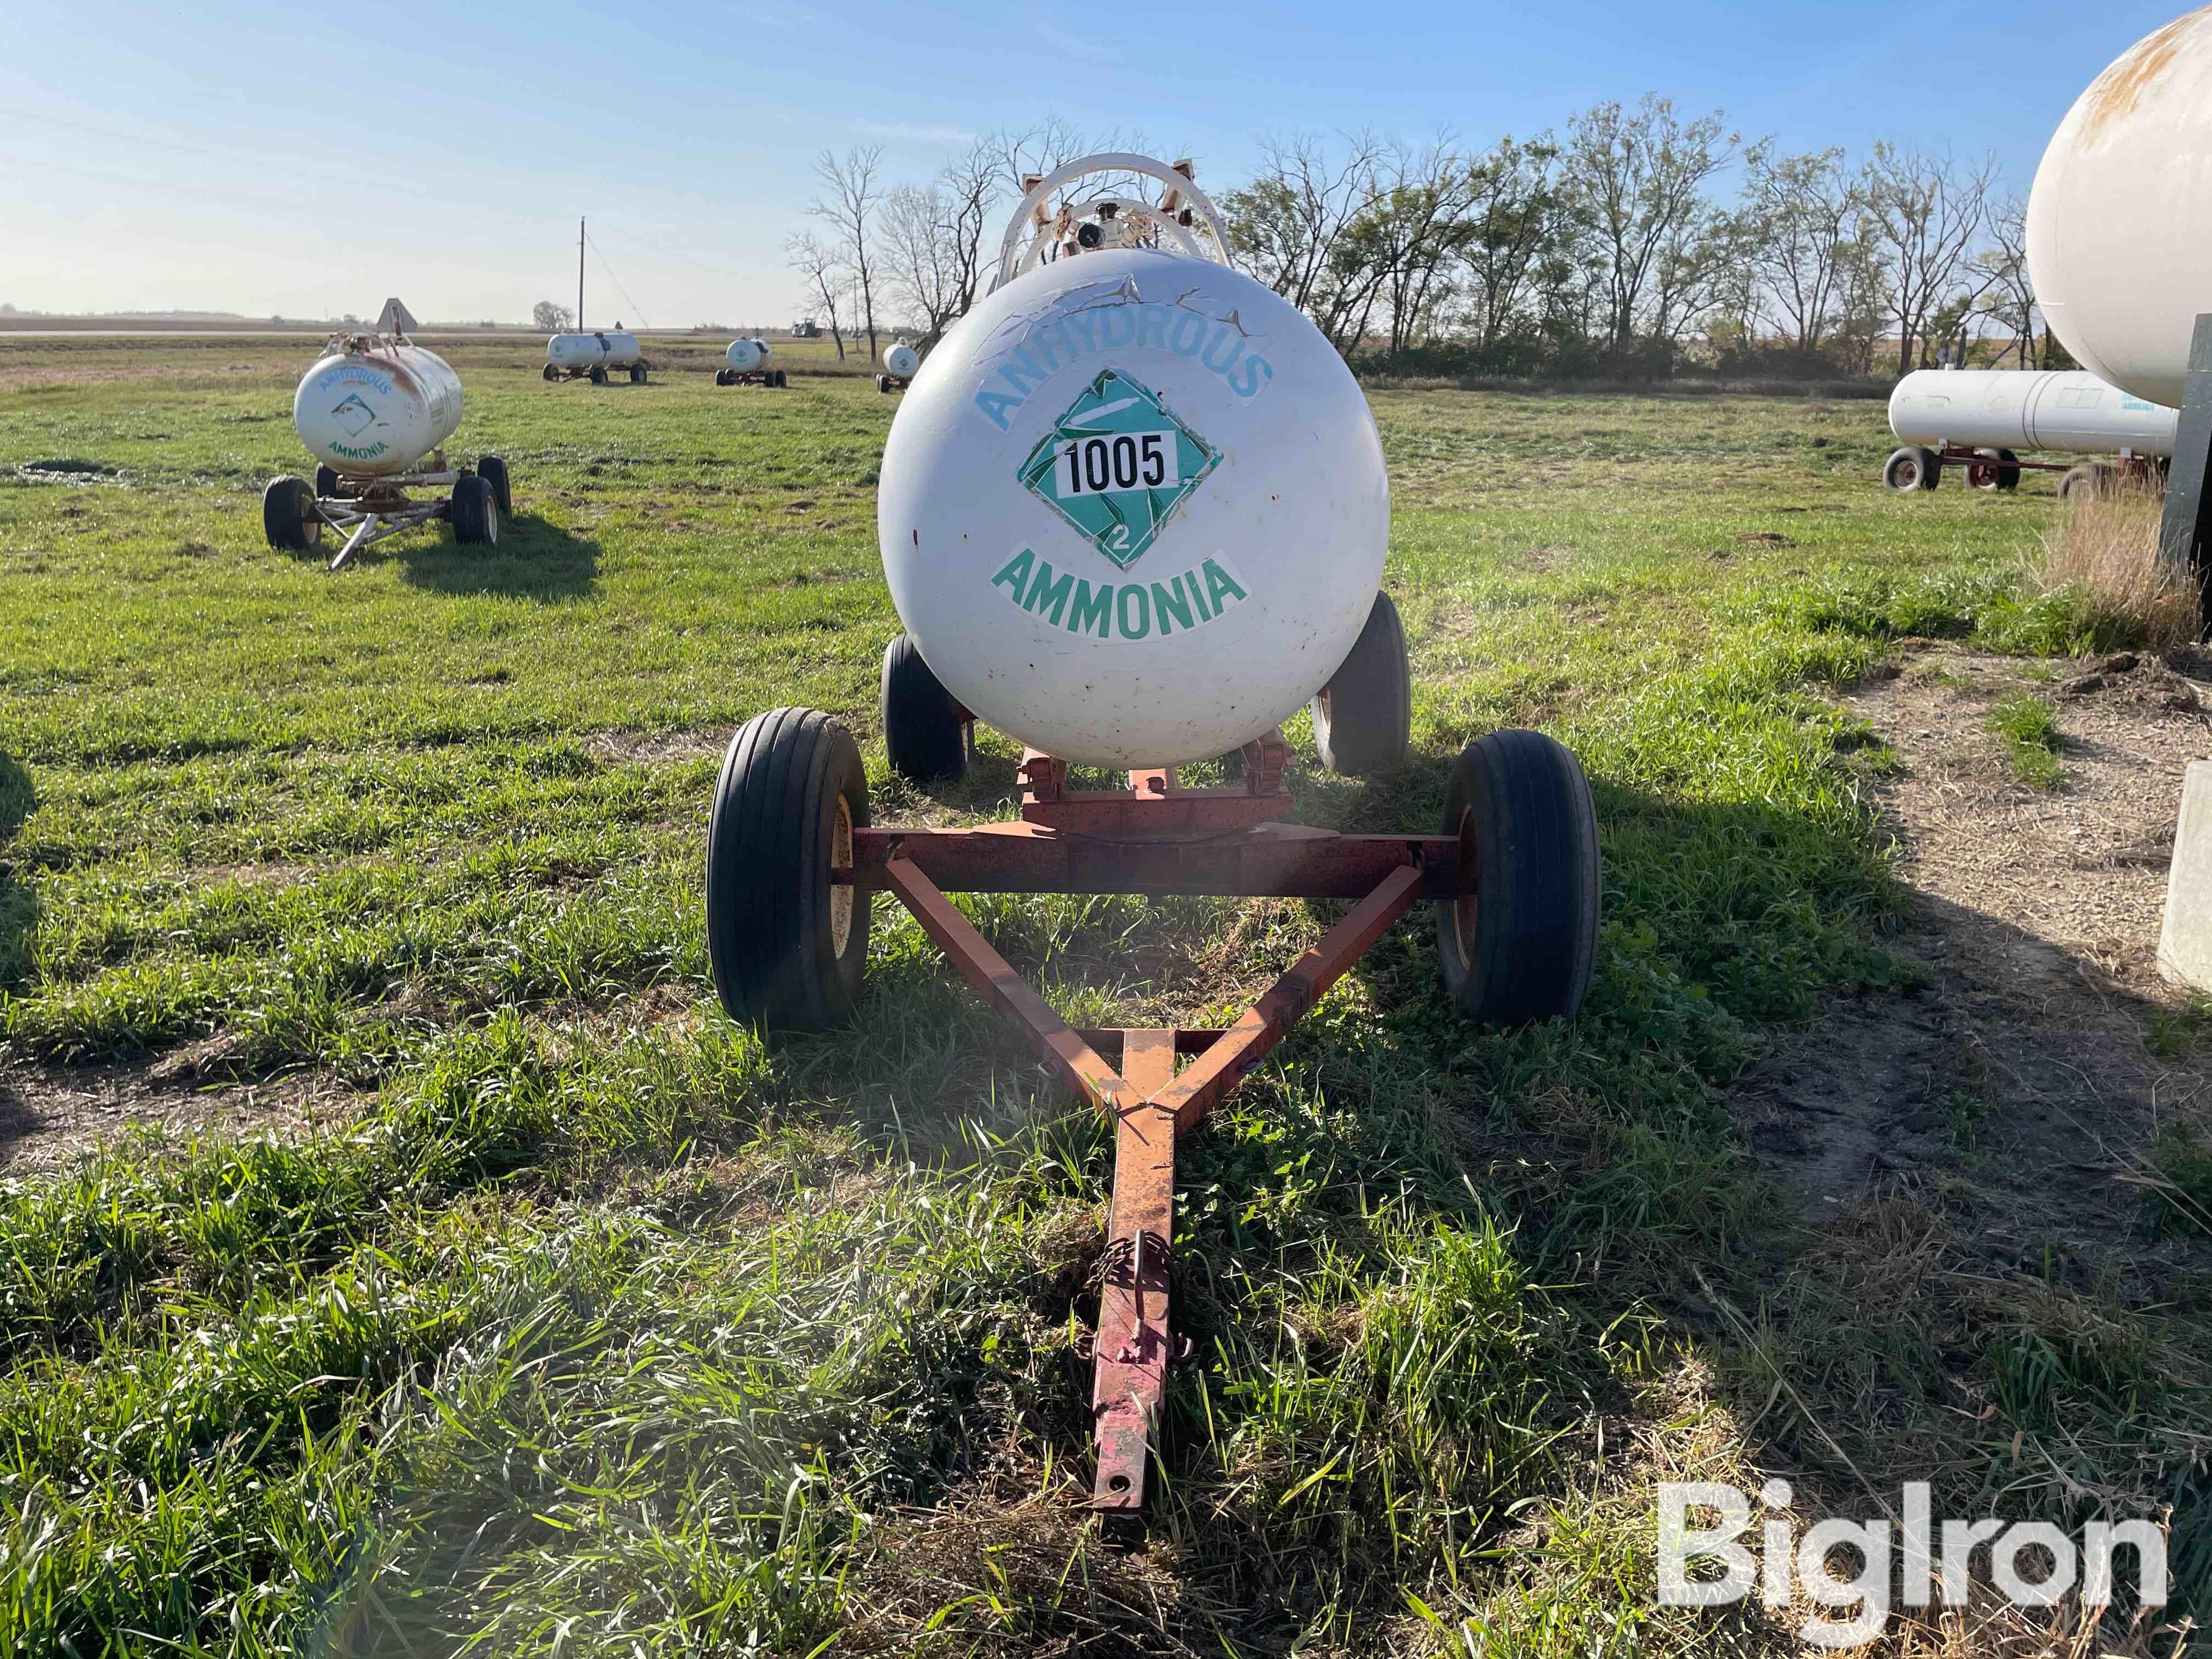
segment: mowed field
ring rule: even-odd
[[[1375,784],[1297,774],[1306,821],[1362,830],[1434,828],[1451,757],[1490,728],[1539,726],[1580,753],[1597,791],[1607,908],[1596,982],[1579,1024],[1498,1034],[1462,1024],[1442,990],[1425,915],[1395,928],[1184,1151],[1178,1200],[1176,1366],[1150,1544],[1121,1554],[1086,1528],[1091,1319],[1111,1144],[884,898],[860,1018],[843,1033],[762,1042],[721,1016],[708,976],[701,896],[703,830],[720,750],[745,717],[787,702],[832,710],[860,739],[878,823],[1006,813],[1018,747],[993,732],[967,782],[933,798],[887,775],[875,708],[878,660],[897,625],[876,559],[873,483],[896,398],[794,347],[787,392],[714,386],[714,343],[676,345],[652,386],[543,385],[526,344],[457,346],[469,410],[452,451],[507,457],[517,502],[496,550],[458,549],[442,526],[378,546],[340,574],[263,545],[259,487],[307,466],[288,418],[302,342],[0,341],[0,1129],[13,1156],[0,1212],[0,1648],[24,1654],[1660,1653],[1795,1653],[1802,1609],[1656,1607],[1652,1488],[1661,1480],[1792,1480],[1795,1520],[1878,1516],[1905,1480],[1933,1480],[1938,1515],[2172,1519],[2177,1594],[2207,1605],[2212,1273],[2138,1283],[1978,1254],[1952,1188],[1854,1188],[1801,1203],[1755,1156],[1730,1085],[1778,1044],[1927,986],[1874,802],[1893,755],[1835,700],[1916,635],[2049,658],[2118,644],[2020,579],[2058,506],[2043,474],[2014,496],[1885,496],[1881,405],[1765,398],[1376,392],[1395,508],[1389,575],[1413,652],[1415,762]],[[961,902],[1074,1024],[1218,1023],[1330,923],[1332,905],[1037,897]],[[2017,1629],[1900,1623],[1891,1651],[1996,1651]],[[2149,1195],[2112,1188],[2147,1240],[2163,1224]],[[1966,1182],[1977,1160],[1970,1099],[1954,1126]],[[2169,1047],[2198,1041],[2186,1008],[2155,1025]]]

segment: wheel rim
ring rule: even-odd
[[[848,948],[852,933],[855,900],[855,889],[849,884],[832,883],[830,893],[830,926],[834,954],[842,959]],[[849,869],[853,866],[853,823],[850,805],[842,793],[836,799],[831,852],[832,867]]]
[[[1479,892],[1454,900],[1451,907],[1453,945],[1460,967],[1464,970],[1473,963],[1469,941],[1478,915]],[[1457,829],[1459,842],[1459,865],[1463,884],[1469,884],[1469,878],[1476,874],[1474,851],[1472,843],[1472,809],[1463,809]]]

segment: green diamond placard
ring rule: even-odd
[[[1167,409],[1156,392],[1110,368],[1098,374],[1038,443],[1018,471],[1020,482],[1120,568],[1128,568],[1152,545],[1167,520],[1218,462],[1219,453]]]

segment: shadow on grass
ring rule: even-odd
[[[452,540],[450,531],[440,527],[435,538],[398,538],[387,544],[408,585],[454,595],[504,595],[550,603],[588,596],[596,590],[600,546],[595,539],[576,536],[542,519],[526,514],[502,520],[499,543],[490,547],[461,546]]]
[[[38,913],[35,894],[27,881],[17,874],[14,863],[5,856],[5,849],[37,803],[28,771],[10,757],[0,751],[0,992],[14,991],[28,975],[31,945]]]

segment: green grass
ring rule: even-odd
[[[1153,1544],[1132,1559],[1092,1540],[1075,1505],[1089,1444],[1087,1325],[1111,1147],[886,901],[854,1029],[763,1044],[715,1010],[700,921],[701,843],[717,746],[744,716],[783,702],[837,712],[867,752],[878,822],[1004,813],[1018,750],[994,734],[969,782],[932,799],[887,775],[872,704],[893,615],[875,560],[872,482],[893,400],[795,361],[789,392],[713,388],[697,346],[648,388],[543,386],[524,347],[457,349],[471,402],[457,448],[508,457],[520,509],[489,555],[425,533],[383,545],[337,577],[260,544],[258,487],[302,462],[285,419],[298,344],[1,343],[0,453],[116,468],[112,486],[0,482],[0,1089],[92,1066],[125,1076],[198,1043],[202,1087],[315,1085],[351,1102],[337,1122],[274,1139],[143,1136],[0,1192],[0,1637],[12,1651],[703,1653],[1354,1650],[1556,1655],[1783,1651],[1781,1626],[1651,1605],[1651,1481],[1787,1471],[1806,1513],[1871,1514],[1860,1480],[1936,1480],[1943,1502],[2078,1521],[2083,1502],[2175,1506],[2179,1578],[2203,1607],[2212,1564],[2178,1546],[2204,1507],[2203,1310],[2120,1307],[2106,1291],[1924,1267],[1940,1206],[1850,1206],[1797,1222],[1750,1159],[1723,1093],[1743,1064],[1841,996],[1885,996],[1925,976],[1887,942],[1899,908],[1865,791],[1885,753],[1825,699],[1914,633],[2044,652],[2095,642],[2063,601],[2023,599],[2011,579],[2052,497],[1884,496],[1878,405],[1389,392],[1374,398],[1395,479],[1390,575],[1415,653],[1415,763],[1372,787],[1298,774],[1300,816],[1360,830],[1431,824],[1458,745],[1504,724],[1553,731],[1592,772],[1606,846],[1607,912],[1596,986],[1575,1029],[1470,1030],[1443,997],[1425,921],[1396,928],[1182,1153],[1177,1318],[1193,1352],[1172,1377]],[[1328,924],[1332,906],[980,898],[970,912],[1078,1023],[1199,1022],[1248,996]]]
[[[2014,692],[2000,698],[1989,711],[1986,723],[2004,741],[2008,761],[2018,780],[2040,790],[2056,788],[2064,777],[2063,767],[2059,758],[2063,743],[2053,708],[2048,702],[2027,692]]]

